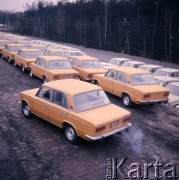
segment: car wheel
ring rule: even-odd
[[[9,64],[11,64],[11,60],[8,56],[8,60]]]
[[[22,111],[23,115],[27,118],[31,118],[32,116],[32,114],[29,107],[27,103],[23,102],[25,103],[22,103]]]
[[[175,105],[174,108],[179,108],[179,105]]]
[[[122,98],[123,104],[125,107],[131,107],[132,106],[132,102],[130,96],[128,94],[124,94]]]
[[[22,72],[25,72],[25,69],[23,65],[21,67]]]
[[[97,80],[95,80],[94,83],[95,85],[99,86],[99,84]]]
[[[48,82],[48,80],[44,75],[43,80],[44,83]]]
[[[15,61],[14,62],[14,66],[17,67],[17,65]]]
[[[30,70],[30,77],[33,78],[34,78],[34,76],[32,72],[32,70]]]
[[[65,132],[65,135],[68,141],[73,144],[76,144],[78,140],[78,136],[74,128],[70,125],[66,125],[64,128]]]

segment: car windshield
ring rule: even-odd
[[[154,75],[161,76],[165,76],[169,73],[168,72],[160,70],[156,70],[154,74]]]
[[[75,52],[67,52],[67,55],[68,57],[73,56],[82,56],[82,52],[78,51],[73,51]]]
[[[148,68],[144,66],[139,66],[139,69],[146,70],[146,72]]]
[[[61,69],[65,68],[66,69],[70,69],[71,67],[70,63],[68,62],[70,61],[64,60],[52,60],[54,61],[49,61],[48,64],[48,69],[57,69],[61,68]]]
[[[101,64],[99,60],[86,60],[82,61],[82,67],[85,68],[97,68],[101,67]]]
[[[152,74],[135,74],[131,76],[131,84],[134,85],[139,85],[152,84],[156,84],[156,82]]]
[[[107,96],[103,90],[97,90],[95,91],[88,92],[81,94],[75,95],[74,97],[74,101],[76,112],[80,112],[85,111],[99,107],[109,104],[110,104],[110,102]]]
[[[35,58],[43,55],[43,53],[42,52],[38,52],[32,51],[30,52],[26,52],[25,54],[25,58]]]
[[[160,85],[162,82],[161,80],[157,79],[155,79],[156,83]]]
[[[63,53],[64,52],[54,52],[53,55],[56,56],[64,56]]]
[[[170,93],[174,95],[179,96],[179,86],[171,85],[173,84],[169,84],[165,87],[170,90]]]
[[[11,52],[16,52],[20,49],[24,48],[24,46],[12,46],[7,49]]]

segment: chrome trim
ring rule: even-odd
[[[146,104],[151,103],[164,102],[168,102],[168,99],[156,99],[154,100],[136,100],[140,103],[142,103]]]
[[[85,134],[85,138],[86,136],[89,140],[93,140],[93,141],[105,138],[106,137],[110,136],[123,130],[128,128],[133,124],[129,123],[128,124],[128,125],[121,128],[119,128],[111,132],[108,132],[108,133],[97,136],[92,136]]]

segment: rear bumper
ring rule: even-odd
[[[86,134],[85,137],[90,140],[93,141],[102,139],[117,133],[126,129],[127,131],[128,129],[132,124],[130,122],[128,125],[121,128],[119,128],[111,132],[108,132],[108,133],[97,136],[91,136]]]
[[[168,103],[168,99],[156,99],[154,100],[137,100],[137,102],[139,102],[141,104],[145,104],[158,103]]]

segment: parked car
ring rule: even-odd
[[[126,61],[121,65],[124,67],[138,68],[139,68],[140,65],[144,65],[145,63],[138,61]]]
[[[72,67],[80,73],[80,79],[89,80],[87,81],[92,81],[93,79],[93,75],[96,74],[104,74],[108,71],[106,69],[102,68],[101,63],[99,60],[99,59],[89,56],[73,56],[69,58],[69,62],[71,63]]]
[[[60,56],[66,58],[68,58],[72,56],[82,56],[83,54],[81,51],[77,50],[69,50],[55,49],[47,49],[46,51],[45,49],[44,55],[50,56],[48,55],[53,56]]]
[[[27,48],[30,49],[38,49],[42,51],[45,51],[46,47],[47,46],[36,44],[30,44],[30,46],[29,44]]]
[[[117,67],[112,69],[111,70],[110,68],[106,74],[94,75],[93,80],[94,78],[94,83],[100,86],[106,91],[117,96],[121,97],[123,102],[124,106],[129,107],[131,106],[133,102],[136,104],[151,104],[161,102],[167,102],[169,94],[169,90],[157,84],[156,83],[152,74],[146,71],[140,69],[125,67]]]
[[[160,69],[157,69],[154,74],[156,76],[166,76],[173,77],[179,79],[179,70],[178,69],[170,68],[164,68]]]
[[[164,68],[161,66],[150,64],[144,64],[146,65],[141,65],[137,68],[145,70],[151,73],[153,73],[158,69]]]
[[[129,121],[131,114],[130,112],[115,105],[111,103],[103,89],[95,85],[80,81],[70,79],[72,80],[62,80],[50,82],[43,84],[40,88],[24,91],[20,93],[20,101],[22,112],[26,118],[30,118],[34,114],[55,125],[64,129],[67,140],[72,143],[76,143],[80,137],[86,140],[91,141],[98,140],[114,134],[128,128],[132,125]]]
[[[13,42],[6,40],[0,40],[0,54],[2,54],[2,49],[4,49],[6,44],[11,44]]]
[[[166,88],[170,90],[169,100],[168,103],[172,106],[176,108],[179,108],[179,82],[173,82],[168,84],[167,83]]]
[[[101,63],[103,68],[109,69],[115,67],[122,66],[123,63],[128,61],[132,61],[130,59],[124,58],[113,58],[108,62],[110,63],[102,62]]]
[[[30,41],[26,40],[19,40],[14,42],[17,44],[22,44],[26,46],[28,46],[30,43]]]
[[[30,63],[30,65],[29,65],[31,69],[30,71],[30,75],[33,79],[34,75],[42,79],[43,79],[44,82],[56,80],[63,79],[79,79],[79,72],[73,69],[72,68],[68,60],[68,59],[62,57],[56,56],[41,56],[43,57],[38,57],[35,63]]]
[[[179,79],[173,78],[174,77],[164,76],[154,76],[154,78],[157,84],[158,84],[165,87],[166,85],[172,82],[179,82]]]
[[[17,54],[19,50],[24,48],[25,46],[21,44],[9,44],[5,45],[5,47],[2,51],[2,59],[6,58],[6,60],[7,58],[9,63],[14,62],[14,56],[17,55]]]
[[[14,66],[18,66],[17,65],[21,67],[22,71],[25,72],[26,70],[30,70],[30,63],[34,63],[36,61],[37,57],[42,56],[43,56],[43,52],[41,50],[35,49],[22,49],[18,51],[17,55],[15,55],[15,57]]]

